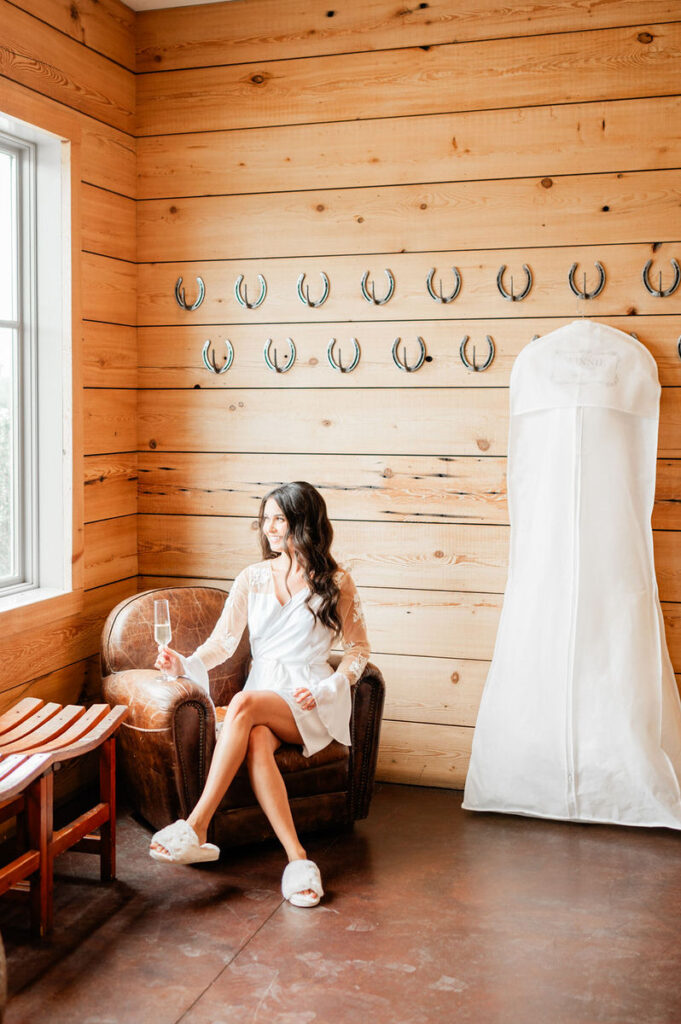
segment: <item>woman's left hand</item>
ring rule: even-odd
[[[316,702],[311,692],[308,689],[300,687],[294,693],[294,697],[297,703],[305,710],[310,710],[316,707]]]

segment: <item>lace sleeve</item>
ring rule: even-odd
[[[247,624],[249,580],[248,568],[239,574],[233,584],[222,612],[209,638],[192,654],[192,659],[198,657],[207,671],[228,659],[236,650]]]
[[[350,574],[343,571],[340,580],[340,591],[339,610],[342,626],[342,643],[344,653],[337,670],[353,685],[360,677],[369,659],[370,653],[370,645],[367,637],[366,626],[358,592]]]

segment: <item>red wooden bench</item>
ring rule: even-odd
[[[56,856],[70,848],[99,855],[101,880],[112,880],[115,875],[115,732],[130,709],[100,704],[89,707],[48,703],[38,698],[25,698],[0,717],[0,823],[16,816],[24,835],[26,848],[0,870],[0,894],[17,889],[30,892],[32,929],[43,936],[53,927],[53,863]],[[57,764],[89,752],[99,747],[99,802],[56,832],[53,827],[53,770]]]

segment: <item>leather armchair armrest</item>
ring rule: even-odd
[[[110,704],[126,704],[131,709],[118,734],[122,755],[121,760],[129,783],[127,788],[136,810],[154,826],[159,827],[179,817],[186,817],[197,801],[203,787],[215,744],[215,709],[208,694],[193,681],[183,677],[170,681],[162,681],[157,670],[131,669],[113,673],[103,680],[103,694]]]
[[[353,819],[367,818],[373,790],[374,779],[378,754],[380,731],[385,695],[385,684],[379,669],[369,661],[360,679],[352,688],[353,705],[351,719],[351,785],[350,789],[351,811]]]

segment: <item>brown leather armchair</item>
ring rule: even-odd
[[[213,587],[175,587],[141,593],[119,603],[109,614],[102,633],[101,654],[104,698],[110,703],[129,705],[130,713],[118,732],[119,759],[134,809],[157,829],[189,814],[202,790],[215,746],[216,706],[225,706],[245,682],[251,653],[247,632],[233,656],[210,672],[211,700],[197,684],[184,677],[168,682],[161,681],[159,671],[137,667],[153,665],[158,652],[153,636],[153,601],[158,598],[168,598],[173,629],[172,647],[185,655],[192,653],[211,632],[224,606],[225,592]],[[370,663],[353,689],[350,748],[335,741],[308,759],[303,757],[300,747],[283,744],[275,754],[286,785],[297,829],[302,833],[345,824],[367,816],[373,788],[385,687],[380,671]],[[246,769],[242,766],[213,818],[209,839],[221,846],[244,844],[270,837],[273,833],[251,790]]]

